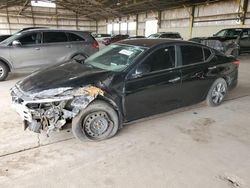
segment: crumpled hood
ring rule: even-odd
[[[73,60],[61,64],[53,66],[36,72],[25,78],[21,81],[17,83],[19,88],[24,92],[32,94],[58,88],[72,88],[79,87],[92,84],[96,84],[98,81],[102,81],[106,79],[112,73],[109,71],[103,70],[79,63]]]

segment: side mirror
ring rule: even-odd
[[[12,43],[12,46],[21,46],[21,45],[20,41],[16,40],[15,39]]]
[[[141,64],[141,66],[140,64],[132,75],[132,78],[137,78],[142,76],[140,75],[150,72],[150,66],[146,64]]]

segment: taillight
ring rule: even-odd
[[[93,48],[99,49],[99,45],[98,42],[95,41],[92,45]]]
[[[240,65],[240,61],[238,60],[233,62],[234,64],[239,66]]]

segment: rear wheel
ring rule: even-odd
[[[0,81],[4,81],[7,77],[9,72],[9,69],[4,63],[0,62]]]
[[[94,102],[90,104],[87,108],[83,110],[74,118],[73,117],[72,126],[72,131],[75,137],[82,141],[90,140],[94,141],[98,141],[102,140],[107,139],[113,136],[117,133],[119,125],[118,116],[116,112],[110,105],[105,102],[101,101],[94,101]]]
[[[227,92],[227,85],[226,81],[222,78],[220,78],[216,80],[211,87],[208,93],[206,100],[208,105],[211,106],[216,106],[220,105],[223,101]]]

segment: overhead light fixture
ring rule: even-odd
[[[41,7],[54,8],[56,7],[56,3],[55,3],[50,0],[51,1],[45,0],[31,0],[31,6]]]

